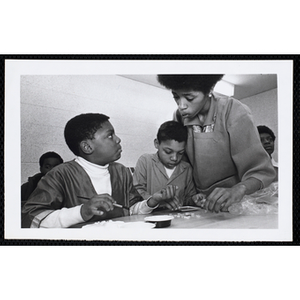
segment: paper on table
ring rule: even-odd
[[[201,209],[200,207],[188,206],[183,206],[179,207],[176,211],[182,212],[186,212],[195,211]]]
[[[131,222],[115,221],[109,220],[107,221],[97,222],[95,223],[83,226],[82,228],[87,229],[91,228],[110,229],[120,229],[118,228],[125,229],[150,229],[155,227],[155,224],[148,223],[137,221],[139,222]]]

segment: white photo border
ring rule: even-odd
[[[197,60],[180,59],[170,60],[139,60],[134,59],[114,60],[86,60],[74,59],[70,60],[42,59],[6,59],[5,64],[5,211],[5,239],[71,240],[92,241],[96,240],[111,241],[172,241],[187,242],[191,241],[202,242],[233,242],[292,241],[293,230],[292,217],[292,185],[293,181],[292,176],[293,162],[292,158],[293,114],[293,60],[268,59],[264,60],[247,59],[243,60],[205,60],[201,59]],[[87,231],[70,229],[23,229],[20,225],[20,175],[20,159],[21,155],[20,142],[20,75],[75,75],[144,74],[167,74],[165,73],[176,74],[180,73],[231,74],[277,74],[278,82],[278,134],[280,142],[278,152],[280,164],[279,173],[279,198],[285,201],[280,201],[278,219],[278,229],[217,229],[191,229],[177,230],[164,229],[140,233],[131,231],[110,230],[98,237],[100,233]]]

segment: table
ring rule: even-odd
[[[215,213],[204,210],[200,208],[196,210],[188,212],[173,212],[168,210],[152,213],[151,215],[172,215],[174,218],[171,223],[170,229],[186,229],[190,228],[197,229],[203,228],[204,229],[274,229],[278,228],[278,214],[268,215],[233,215],[227,212]],[[112,219],[112,221],[135,222],[139,222],[144,221],[145,216],[146,217],[150,215],[131,215],[123,217]],[[82,227],[88,223],[82,224],[73,227]]]
[[[111,219],[106,221],[107,223],[84,223],[71,226],[77,228],[84,227],[83,229],[72,233],[77,238],[82,238],[85,240],[126,241],[130,241],[139,242],[143,241],[164,242],[199,242],[203,241],[207,242],[211,241],[216,242],[235,242],[276,241],[281,240],[282,232],[278,219],[278,214],[260,215],[233,215],[227,212],[217,213],[208,212],[200,208],[195,211],[187,212],[175,212],[167,211],[154,212],[151,215],[172,215],[174,218],[169,227],[148,229],[143,226],[145,217],[149,215],[134,215]],[[114,223],[120,221],[130,224],[122,226],[120,223]]]
[[[199,209],[195,211],[185,212],[179,212],[163,211],[154,213],[151,215],[155,215],[162,214],[175,216],[171,223],[170,229],[172,228],[176,229],[185,228],[201,228],[238,229],[274,229],[278,228],[278,214],[270,215],[233,215],[229,213],[224,212],[220,213],[215,213],[203,210],[204,209]],[[133,222],[139,221],[143,221],[147,215],[133,215],[129,216],[113,219],[116,221]]]

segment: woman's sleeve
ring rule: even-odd
[[[267,153],[262,146],[257,129],[254,125],[250,111],[245,106],[241,105],[232,109],[227,123],[228,125],[227,129],[229,134],[230,141],[231,155],[237,169],[239,177],[242,182],[250,178],[255,178],[262,183],[261,189],[271,184],[275,177],[275,171],[271,163],[271,161]]]

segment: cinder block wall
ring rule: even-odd
[[[160,124],[171,119],[176,106],[170,92],[160,88],[115,75],[85,76],[87,75],[37,76],[21,76],[21,183],[27,182],[27,177],[39,172],[38,158],[47,151],[54,151],[60,154],[65,161],[72,160],[74,156],[65,143],[63,133],[66,122],[71,118],[81,113],[94,112],[104,113],[109,116],[117,135],[121,138],[123,151],[119,162],[127,166],[134,167],[138,158],[141,154],[155,152],[153,142]]]
[[[155,153],[153,142],[160,124],[171,119],[176,106],[170,92],[160,88],[116,75],[61,75],[57,76],[46,75],[21,76],[21,183],[26,182],[28,177],[39,172],[38,158],[47,151],[54,151],[60,154],[65,162],[75,157],[65,144],[63,134],[64,126],[69,119],[81,113],[96,112],[107,114],[115,129],[117,135],[121,138],[123,150],[121,159],[118,161],[128,167],[134,167],[139,156],[144,153]],[[277,137],[278,128],[277,119],[277,88],[242,100],[252,111],[255,125],[263,124],[270,127]],[[278,151],[277,138],[273,157],[277,160]]]

